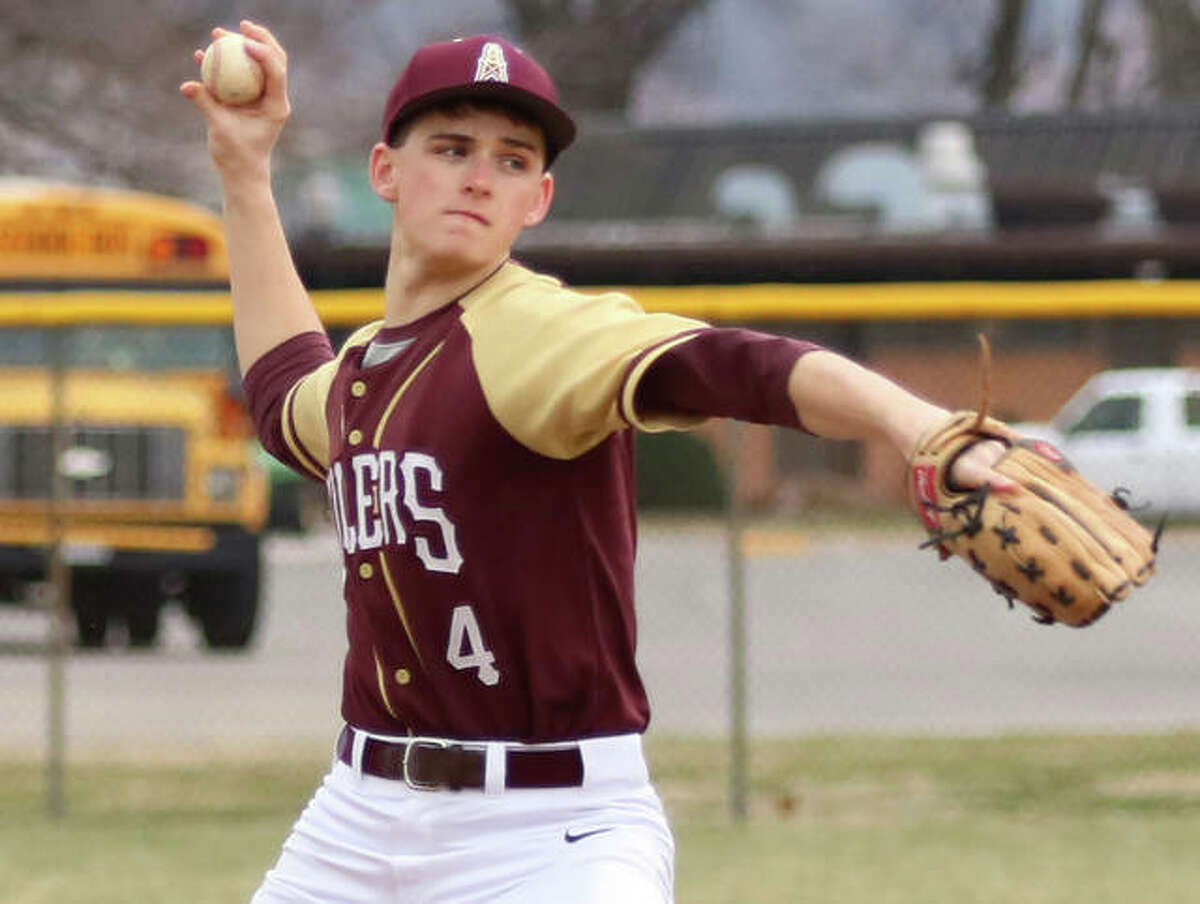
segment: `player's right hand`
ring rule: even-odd
[[[211,95],[200,80],[185,81],[179,89],[204,115],[207,124],[209,152],[219,173],[225,179],[269,177],[269,158],[290,111],[287,89],[287,56],[285,50],[268,28],[244,19],[240,24],[240,32],[246,39],[247,52],[264,68],[264,95],[253,103],[237,107],[224,105]],[[213,40],[231,33],[224,28],[213,28]],[[198,48],[193,56],[198,65],[202,59],[204,51]]]

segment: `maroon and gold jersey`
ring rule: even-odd
[[[633,590],[635,519],[630,425],[665,430],[699,422],[698,414],[639,418],[632,403],[640,378],[659,354],[706,329],[700,322],[663,314],[647,315],[624,295],[582,296],[510,262],[460,300],[403,327],[367,326],[352,336],[335,358],[320,334],[298,336],[259,359],[247,376],[247,388],[265,446],[289,465],[326,483],[344,555],[349,650],[345,663],[343,717],[358,727],[383,733],[542,741],[641,731],[648,721],[647,699],[635,665]]]
[[[794,361],[816,345],[743,330],[718,329],[673,315],[647,314],[621,293],[587,296],[567,290],[558,282],[509,262],[463,297],[402,328],[371,324],[351,336],[336,357],[323,333],[296,335],[256,361],[245,378],[248,398],[263,445],[283,462],[326,485],[344,557],[349,650],[345,661],[342,712],[349,724],[378,733],[539,742],[643,731],[650,713],[635,661],[634,571],[635,497],[631,430],[687,429],[714,415],[801,427],[785,387]]]

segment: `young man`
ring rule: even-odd
[[[555,189],[549,167],[576,131],[545,71],[511,44],[491,35],[427,46],[415,54],[386,101],[381,139],[370,155],[370,185],[394,210],[383,319],[353,334],[336,357],[292,264],[270,187],[270,152],[288,114],[285,51],[266,28],[247,22],[240,27],[266,72],[266,94],[251,108],[223,108],[195,81],[180,88],[206,117],[211,155],[223,185],[237,348],[262,442],[284,462],[327,485],[343,551],[349,648],[344,667],[343,718],[334,764],[253,900],[257,902],[671,902],[674,845],[640,747],[650,713],[635,663],[632,431],[683,428],[715,415],[800,427],[824,436],[885,441],[907,456],[921,434],[945,420],[946,412],[836,354],[805,343],[643,311],[622,295],[583,296],[510,260],[508,252],[521,230],[545,218]],[[984,444],[963,459],[956,477],[969,485],[1004,482],[989,469],[997,452]]]

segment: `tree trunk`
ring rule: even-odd
[[[1018,76],[1018,58],[1028,5],[1027,0],[998,0],[997,13],[991,31],[982,87],[982,102],[986,109],[1004,110],[1008,107],[1017,84]]]
[[[1150,53],[1154,68],[1153,83],[1161,100],[1169,102],[1176,101],[1194,103],[1200,86],[1200,16],[1187,0],[1141,0],[1141,5],[1148,21],[1150,37]]]
[[[689,14],[703,7],[708,0],[536,0],[506,0],[515,17],[526,49],[550,71],[558,86],[565,106],[576,112],[622,114],[628,109],[637,74]]]
[[[1088,81],[1089,71],[1099,40],[1106,0],[1083,0],[1076,32],[1076,55],[1069,84],[1066,102],[1067,109],[1076,109],[1080,106]]]

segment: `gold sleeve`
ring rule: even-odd
[[[707,324],[670,314],[647,314],[628,296],[615,292],[589,296],[564,289],[552,278],[532,275],[527,279],[509,283],[497,292],[486,293],[464,305],[463,323],[471,338],[473,360],[488,406],[501,425],[522,444],[551,458],[566,459],[581,455],[616,431],[632,425],[651,430],[688,428],[705,420],[677,418],[641,423],[632,414],[632,399],[639,379],[656,356]]]
[[[326,411],[326,406],[331,386],[348,350],[368,343],[382,323],[376,322],[359,329],[346,340],[337,356],[303,377],[292,387],[285,398],[282,413],[283,436],[293,454],[316,477],[323,479],[330,462],[330,442]]]

